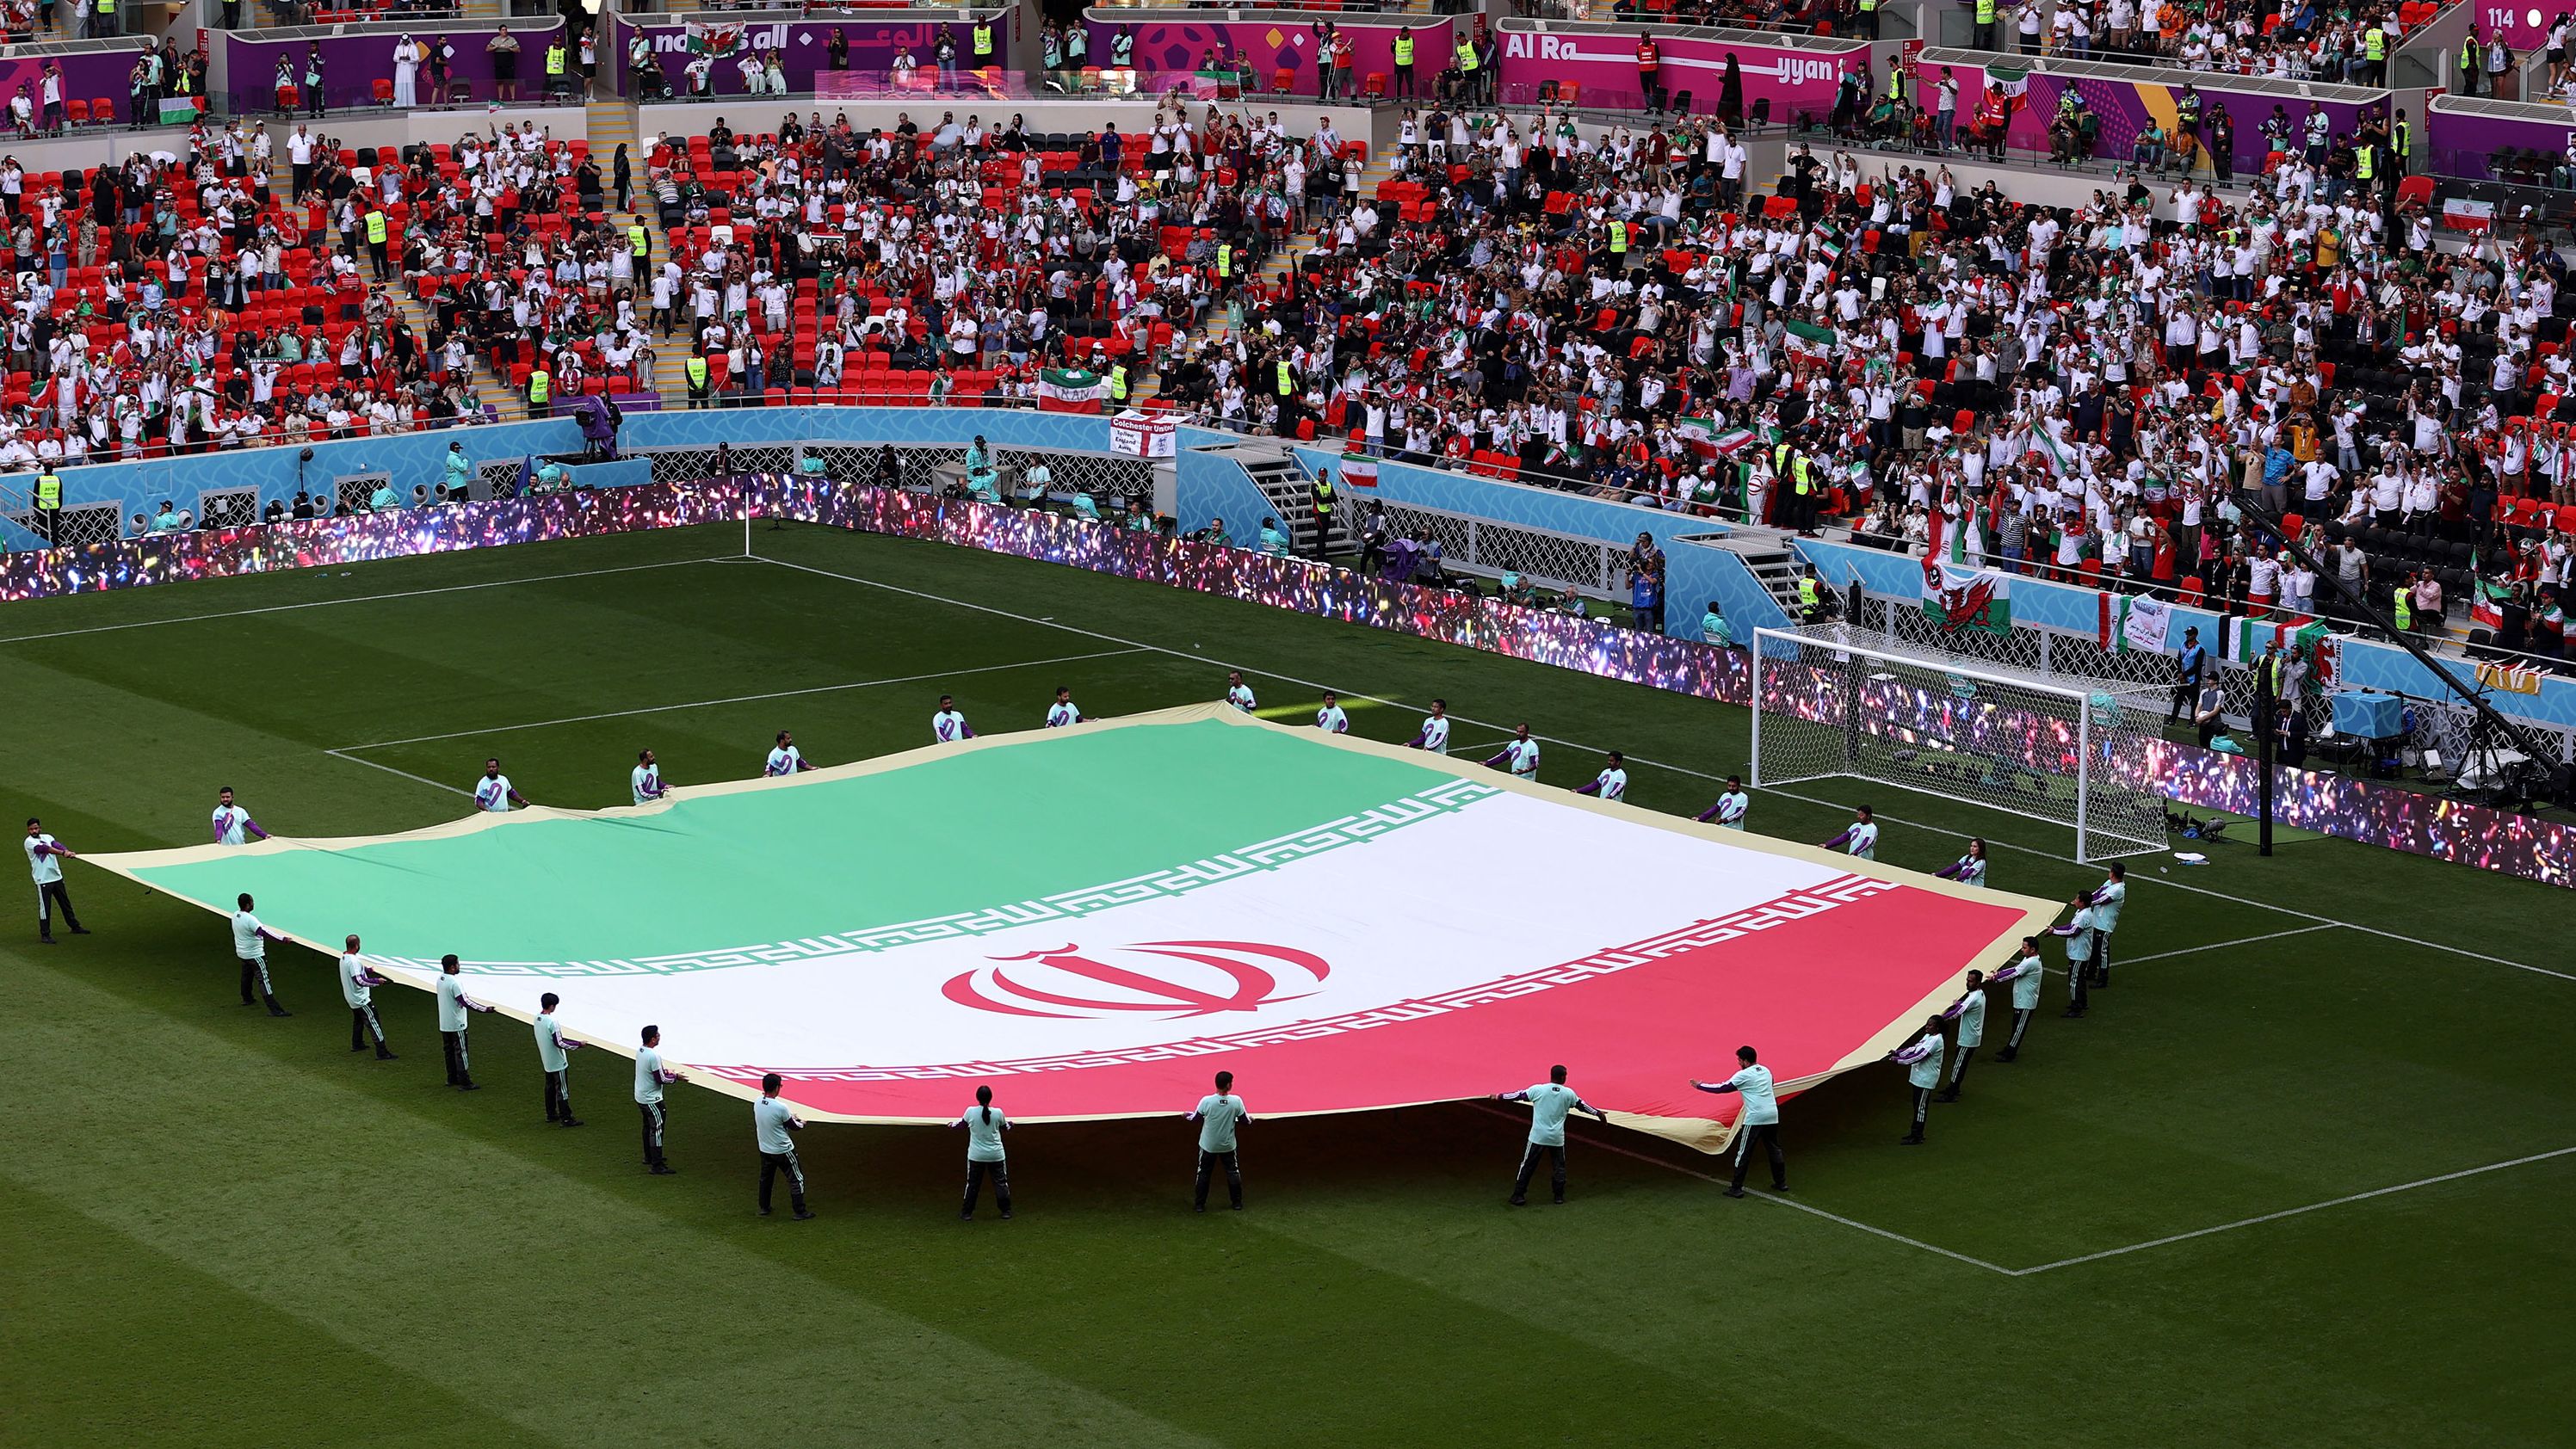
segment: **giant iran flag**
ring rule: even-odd
[[[388,836],[193,848],[87,859],[221,915],[248,891],[266,923],[330,958],[353,931],[380,973],[428,989],[444,952],[460,956],[468,993],[524,1020],[552,990],[567,1034],[631,1057],[645,1024],[660,1025],[665,1056],[702,1086],[748,1098],[771,1069],[810,1118],[881,1123],[952,1121],[982,1084],[1021,1122],[1158,1115],[1188,1108],[1224,1068],[1261,1115],[1330,1113],[1466,1098],[1540,1081],[1555,1062],[1615,1122],[1716,1151],[1730,1138],[1737,1099],[1692,1091],[1691,1076],[1724,1078],[1745,1042],[1792,1088],[1875,1059],[1957,995],[1967,966],[2000,964],[2053,907],[1518,781],[1470,762],[1274,724],[1213,705],[943,746],[787,778],[680,788],[653,805],[586,813],[533,809]],[[476,1027],[484,1063],[534,1059],[520,1029]],[[626,1086],[583,1059],[593,1094]]]

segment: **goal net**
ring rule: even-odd
[[[2132,683],[2046,676],[1863,641],[1839,623],[1786,630],[1757,629],[1752,652],[1755,705],[1752,769],[1757,788],[1839,775],[1873,780],[2073,828],[2078,860],[2087,862],[2160,849],[2166,844],[2164,799],[2154,790],[2153,745],[2161,739],[2165,696]]]

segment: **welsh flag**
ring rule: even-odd
[[[1107,396],[1107,382],[1101,374],[1090,370],[1073,368],[1051,368],[1043,371],[1038,382],[1039,411],[1096,414],[1103,412]]]
[[[1972,628],[2000,634],[2011,629],[2010,577],[1995,570],[1966,568],[1934,557],[1924,562],[1922,600],[1925,617],[1947,633]]]
[[[686,47],[690,53],[718,57],[728,56],[739,49],[743,38],[742,23],[717,24],[692,20],[685,22]]]

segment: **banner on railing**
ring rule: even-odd
[[[1110,425],[1110,451],[1115,454],[1145,458],[1169,458],[1177,456],[1177,425],[1168,414],[1150,415],[1130,409],[1112,419]]]

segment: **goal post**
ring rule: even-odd
[[[1757,629],[1751,642],[1754,708],[1751,780],[1758,789],[1841,775],[1875,781],[2072,828],[2078,861],[2088,862],[2162,849],[2166,843],[2165,801],[2154,788],[2153,745],[2162,738],[2164,696],[2133,683],[2048,677],[1863,639],[1840,623],[1792,629]]]

